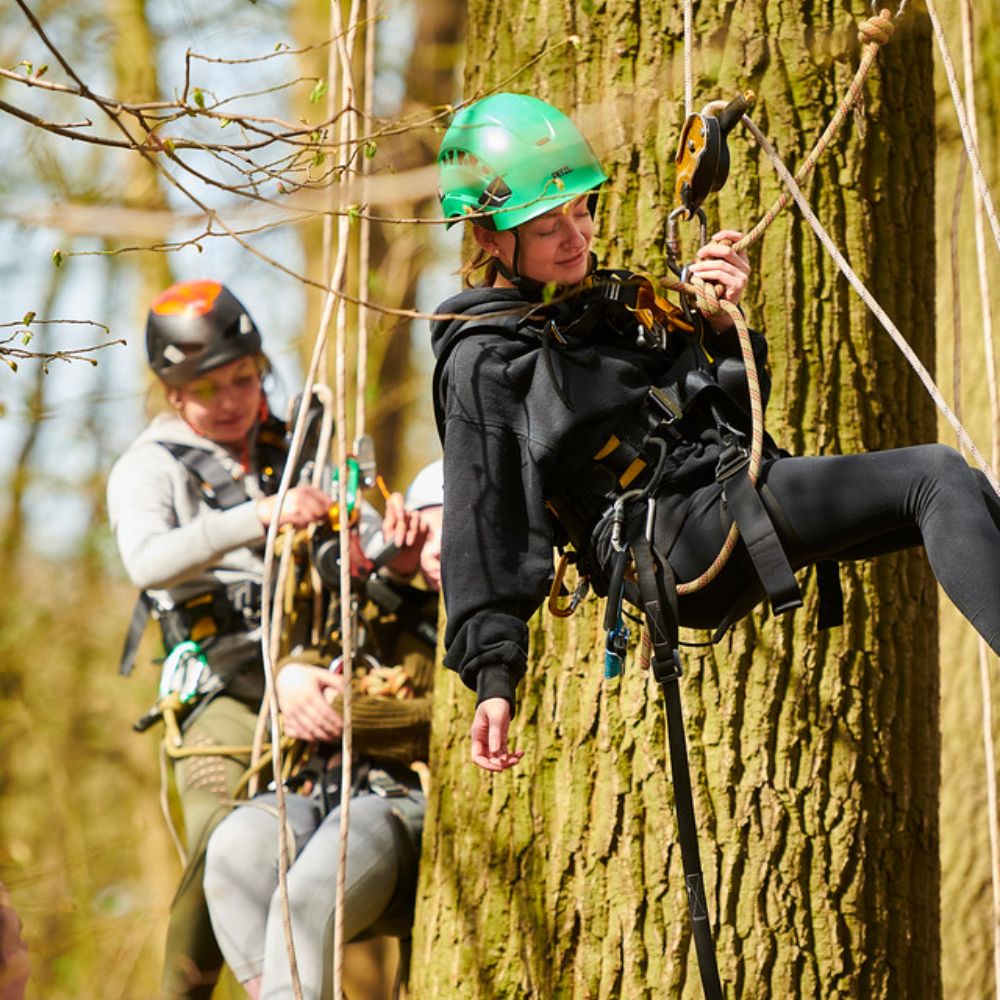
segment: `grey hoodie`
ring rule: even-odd
[[[113,466],[109,477],[107,495],[109,517],[124,567],[134,584],[147,592],[158,608],[167,610],[194,596],[221,586],[247,581],[261,583],[265,529],[256,515],[254,500],[261,495],[255,467],[245,474],[238,460],[226,448],[198,435],[176,415],[164,414],[156,417]],[[203,500],[194,477],[160,442],[184,444],[210,452],[235,479],[243,479],[250,500],[225,511],[213,509]],[[259,668],[260,631],[256,630],[222,638],[209,649],[207,658],[214,673],[226,677],[246,672],[229,684],[230,693],[252,699],[263,694],[263,676]]]

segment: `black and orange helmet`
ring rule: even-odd
[[[255,355],[261,352],[261,337],[256,325],[239,300],[221,283],[209,279],[175,283],[157,296],[150,307],[146,331],[146,347],[149,364],[156,375],[169,386],[180,386],[205,372],[243,357]]]

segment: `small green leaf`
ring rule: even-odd
[[[203,91],[199,88],[195,88],[192,92],[192,98],[195,104],[200,108],[205,108],[205,99]]]
[[[224,129],[228,127],[228,126],[232,124],[231,120],[227,118],[223,118],[220,123],[220,129]]]
[[[349,223],[353,225],[359,219],[360,209],[358,205],[352,205],[347,208],[347,214],[349,221]]]
[[[63,262],[63,252],[59,249],[55,249],[52,253],[51,258],[54,265],[57,268],[61,266]]]
[[[326,154],[321,151],[318,151],[314,154],[312,164],[318,167],[324,162],[326,158]]]
[[[546,304],[551,303],[555,296],[557,285],[555,282],[549,282],[542,288],[542,296],[543,300]]]
[[[21,335],[22,346],[26,346],[30,343],[33,338],[33,334],[29,331],[23,331]]]
[[[377,147],[375,143],[370,141],[365,143],[364,148],[364,154],[367,159],[373,159],[376,155],[377,151]]]
[[[23,325],[29,326],[34,319],[36,314],[34,311],[27,311],[22,320]]]
[[[174,143],[172,139],[167,138],[162,141],[163,148],[170,156],[174,155]]]
[[[326,94],[328,90],[328,85],[326,81],[320,78],[315,84],[309,96],[309,102],[316,105]]]
[[[18,369],[17,363],[13,360],[9,358],[3,357],[5,362],[12,371],[16,373]]]

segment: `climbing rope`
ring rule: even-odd
[[[995,241],[1000,250],[1000,225],[978,153],[978,147],[971,128],[959,87],[948,45],[933,0],[927,0],[926,4],[940,52],[965,147],[972,169],[975,186],[981,198],[991,225]]]
[[[706,317],[726,313],[735,325],[746,375],[751,408],[751,445],[747,475],[755,486],[760,470],[763,439],[763,412],[757,368],[745,319],[737,306],[719,297],[715,286],[696,278],[688,282],[665,279],[662,284],[694,298],[699,309]],[[850,109],[860,103],[863,87],[878,51],[892,36],[894,30],[890,11],[884,10],[860,24],[859,36],[863,49],[859,66],[833,117],[798,171],[797,177],[800,181],[810,174],[840,128]],[[708,568],[695,579],[679,583],[676,588],[679,595],[691,594],[707,586],[725,566],[739,539],[739,528],[734,520],[718,553]],[[765,231],[795,196],[798,186],[785,169],[782,178],[791,183],[748,234],[732,245],[737,252],[744,250],[762,237]],[[689,67],[691,42],[687,19],[689,5],[685,4],[685,67]],[[706,114],[725,106],[725,102],[712,102],[704,108]],[[744,115],[743,122],[750,123],[749,118]]]
[[[994,490],[1000,495],[1000,487],[995,474],[939,391],[932,377],[898,329],[853,270],[813,212],[801,190],[766,138],[748,117],[744,116],[744,122],[762,148],[789,189],[798,207],[835,263],[908,361],[941,413],[952,427],[961,442],[986,476]]]
[[[894,31],[892,16],[888,10],[884,9],[879,14],[865,20],[859,27],[858,37],[863,46],[858,68],[827,127],[823,132],[795,175],[795,181],[800,185],[804,182],[841,127],[849,111],[858,106],[862,100],[864,86],[870,70],[881,47],[889,42]],[[764,214],[755,226],[735,245],[737,250],[743,250],[757,242],[776,217],[793,200],[790,191],[784,191]],[[720,106],[724,106],[724,102],[717,102]]]
[[[999,496],[1000,487],[995,474],[941,394],[930,374],[898,329],[853,270],[811,209],[801,190],[800,183],[808,177],[843,123],[850,109],[858,105],[862,97],[862,89],[878,51],[891,39],[894,29],[891,12],[884,10],[866,20],[859,26],[859,40],[863,45],[862,57],[854,76],[828,125],[795,175],[791,174],[767,139],[747,114],[742,119],[787,188],[749,232],[732,246],[739,252],[758,241],[784,208],[794,200],[832,259],[908,361],[939,410],[954,430],[960,442],[983,472]],[[745,322],[739,309],[718,297],[716,290],[702,281],[679,282],[666,278],[663,285],[694,297],[701,312],[709,316],[724,312],[732,318],[737,330],[750,395],[752,424],[750,461],[747,474],[755,485],[759,472],[763,425],[758,375]],[[724,567],[739,538],[739,527],[733,522],[722,547],[710,566],[694,580],[682,582],[677,587],[678,595],[690,594],[707,586]],[[962,134],[970,133],[967,140],[971,162],[978,165],[972,136],[966,119]],[[707,104],[705,111],[718,110],[726,104],[720,101]],[[987,191],[982,201],[992,210]]]

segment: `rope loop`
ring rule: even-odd
[[[706,316],[714,316],[723,312],[719,297],[719,287],[712,282],[708,282],[696,275],[690,275],[687,280],[694,289],[699,310]]]
[[[887,44],[891,38],[895,30],[891,13],[888,9],[883,9],[878,14],[868,18],[859,25],[858,41],[863,45],[872,44],[878,46]]]

